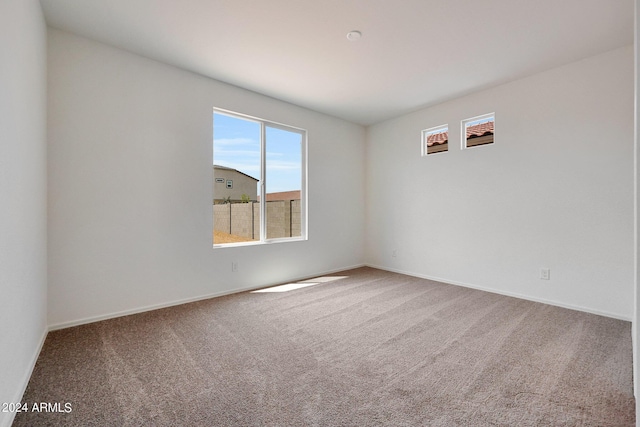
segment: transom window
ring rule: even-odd
[[[422,156],[448,151],[448,125],[444,125],[422,130]]]
[[[462,148],[467,148],[494,143],[495,123],[495,113],[491,113],[467,119],[462,121]]]

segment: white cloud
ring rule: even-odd
[[[284,161],[267,159],[267,170],[300,170],[301,166],[299,162],[291,161]]]
[[[231,146],[247,145],[259,147],[259,141],[249,138],[214,138],[214,146],[220,147],[221,146],[228,146],[233,145]]]
[[[260,152],[253,150],[226,150],[222,149],[220,150],[215,150],[215,156],[218,157],[244,156],[260,158]]]

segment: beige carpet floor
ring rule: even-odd
[[[30,405],[41,402],[58,403],[61,410],[70,407],[72,412],[29,412],[17,414],[14,426],[616,426],[633,426],[635,418],[632,385],[631,324],[627,322],[368,268],[361,268],[334,275],[345,277],[282,292],[248,292],[50,332],[23,399]]]

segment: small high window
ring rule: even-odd
[[[491,113],[467,119],[462,121],[462,148],[467,148],[494,143],[495,121],[495,113]]]
[[[427,129],[422,131],[422,156],[448,151],[448,124]]]

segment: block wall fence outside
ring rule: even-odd
[[[232,204],[213,204],[213,212],[214,230],[219,231],[230,234],[231,226],[230,222],[231,214],[231,210]]]
[[[260,239],[260,216],[259,203],[255,202],[248,203],[213,204],[214,230],[256,240]],[[301,204],[299,200],[284,200],[267,202],[266,210],[267,218],[267,238],[274,238],[293,237],[301,235]]]
[[[230,229],[229,234],[233,231],[237,231],[238,235],[249,238],[254,239],[259,236],[259,226],[257,229],[258,233],[256,234],[256,228],[254,223],[255,215],[255,210],[260,206],[255,203],[231,203],[229,204],[230,212],[229,210],[230,218]]]

